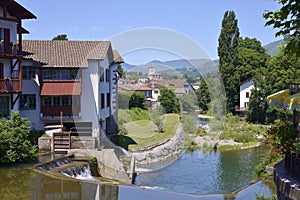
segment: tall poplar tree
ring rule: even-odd
[[[226,93],[227,105],[227,111],[234,112],[236,104],[238,106],[238,93],[239,75],[237,67],[238,67],[238,52],[239,34],[238,21],[236,18],[234,11],[226,11],[223,18],[222,23],[222,27],[221,32],[218,39],[219,43],[218,49],[219,63],[219,70],[224,83]]]

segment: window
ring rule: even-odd
[[[43,70],[43,80],[50,80],[51,78],[51,71],[49,70]]]
[[[70,80],[70,70],[61,70],[61,75],[60,79],[63,80]]]
[[[32,110],[36,109],[36,95],[34,94],[23,94],[22,96],[21,94],[20,101],[20,109],[23,110]]]
[[[104,82],[104,68],[102,67],[100,67],[100,82]]]
[[[24,66],[23,69],[22,74],[22,78],[25,79],[29,80],[35,78],[36,71],[34,67],[26,66]]]
[[[107,102],[106,100],[107,104],[107,107],[110,107],[110,93],[107,93]]]
[[[45,106],[51,106],[52,104],[52,98],[48,96],[44,96],[43,101],[44,101],[43,104]]]
[[[46,106],[72,106],[72,105],[76,106],[80,105],[80,96],[44,96],[43,99],[43,105]]]
[[[101,93],[101,109],[105,108],[105,94],[103,93]]]
[[[246,92],[246,98],[249,98],[250,97],[250,93],[248,92]]]
[[[109,70],[108,69],[104,70],[107,72],[105,72],[106,78],[106,82],[109,82]]]
[[[60,99],[61,101],[61,98],[57,96],[54,96],[53,99],[53,106],[60,106],[61,104]]]
[[[60,98],[62,99],[61,100],[62,106],[67,106],[71,105],[70,98],[71,100],[70,96],[64,96]]]
[[[79,70],[77,69],[72,69],[71,72],[71,79],[74,80],[79,80],[80,75],[79,74]]]
[[[60,80],[61,78],[61,71],[59,70],[52,70],[52,80]]]

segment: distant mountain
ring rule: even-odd
[[[183,59],[166,61],[162,62],[163,61],[154,60],[148,63],[140,65],[133,65],[126,63],[122,64],[123,70],[127,72],[136,72],[140,73],[145,74],[148,72],[148,67],[154,67],[156,68],[156,72],[162,73],[173,74],[177,74],[179,73],[183,75],[186,72],[188,72],[197,76],[201,73],[202,74],[208,73],[217,69],[218,67],[218,60],[213,60],[202,58],[204,59],[191,59],[189,60]],[[200,72],[195,74],[193,71],[198,72]]]
[[[264,46],[263,46],[266,50],[267,53],[271,56],[272,56],[272,57],[280,52],[280,47],[284,45],[285,43],[286,45],[286,41],[284,40],[279,40],[268,44]]]

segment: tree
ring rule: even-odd
[[[247,37],[245,39],[241,38],[239,39],[238,56],[238,72],[236,73],[239,73],[240,81],[238,82],[241,82],[247,79],[256,75],[257,71],[261,69],[262,68],[266,68],[267,66],[267,62],[270,58],[270,57],[266,52],[266,51],[261,45],[260,41],[254,38],[251,39]]]
[[[278,36],[282,36],[286,37],[287,41],[287,43],[285,49],[285,53],[293,55],[299,58],[300,54],[300,5],[299,0],[278,0],[278,2],[282,5],[281,9],[274,11],[267,11],[263,16],[268,21],[264,24],[267,26],[273,26],[273,28],[276,28],[281,29],[275,34],[276,38]]]
[[[118,105],[119,109],[128,109],[129,107],[129,102],[132,94],[134,93],[131,92],[122,91],[118,92]]]
[[[197,104],[197,100],[195,95],[191,94],[184,94],[186,95],[179,96],[178,99],[180,103],[181,107],[181,110],[188,112],[193,112],[197,109],[199,108]]]
[[[207,111],[209,106],[209,104],[211,101],[210,93],[208,89],[207,85],[204,79],[202,77],[201,81],[200,86],[196,91],[197,98],[199,105],[199,106],[203,111]]]
[[[159,133],[163,133],[164,132],[163,128],[163,124],[165,120],[164,114],[164,110],[163,107],[159,106],[157,108],[150,111],[150,118],[153,123],[157,126],[158,130]]]
[[[160,93],[159,99],[160,105],[164,107],[166,113],[180,113],[180,104],[176,96],[172,90],[165,88],[161,88]]]
[[[228,111],[234,112],[235,107],[238,103],[238,86],[240,78],[238,73],[236,73],[238,64],[237,65],[238,56],[239,34],[238,21],[235,17],[235,13],[232,11],[226,11],[223,18],[222,23],[222,27],[221,32],[218,39],[219,43],[218,49],[219,63],[219,70],[224,83],[226,94]]]
[[[138,91],[134,91],[136,92],[133,92],[130,98],[129,103],[129,109],[134,108],[139,108],[144,109],[144,107],[145,95],[142,93]]]
[[[0,121],[0,163],[9,163],[22,161],[30,159],[37,155],[37,150],[36,146],[32,145],[29,138],[30,128],[29,122],[26,118],[22,118],[18,112],[13,112],[11,116],[11,120],[3,117]]]
[[[61,34],[56,36],[51,40],[68,40],[67,35],[65,34]]]

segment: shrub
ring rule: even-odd
[[[37,156],[37,147],[31,144],[30,137],[29,138],[30,128],[29,123],[26,118],[22,118],[18,112],[13,112],[11,116],[11,120],[4,118],[0,119],[0,163],[9,163],[22,161],[33,158],[33,157]]]

